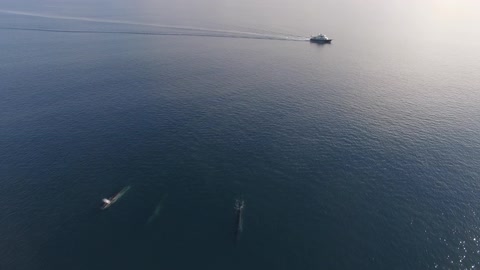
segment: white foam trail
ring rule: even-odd
[[[97,18],[81,17],[54,15],[39,13],[29,12],[10,10],[0,9],[0,13],[43,18],[65,20],[69,20],[91,22],[105,23],[114,24],[133,25],[142,26],[157,27],[161,28],[170,29],[192,31],[200,31],[217,33],[246,35],[262,37],[281,38],[291,40],[298,40],[298,38],[293,38],[282,36],[266,36],[265,34],[261,34],[252,32],[237,31],[229,30],[215,29],[196,27],[178,26],[168,25],[149,23],[144,23],[132,21],[118,20],[103,19]]]
[[[0,25],[0,30],[8,30],[27,31],[50,32],[60,33],[97,34],[123,34],[140,35],[163,36],[180,36],[203,37],[230,38],[251,39],[271,40],[288,41],[306,41],[309,39],[303,38],[277,37],[261,36],[235,35],[234,34],[201,32],[193,33],[187,32],[183,33],[179,32],[146,32],[124,31],[110,31],[88,30],[75,30],[63,29],[41,28],[35,28],[13,27],[1,27]]]

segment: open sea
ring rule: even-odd
[[[480,269],[480,49],[480,2],[471,0],[366,0],[314,1],[136,0],[1,0],[0,9],[0,270],[246,269],[305,270],[322,269]],[[244,199],[243,230],[236,240],[235,199]],[[130,190],[108,209],[101,211],[102,199],[111,197],[128,185]],[[332,44],[319,45],[308,42],[309,36],[321,32],[334,39]]]

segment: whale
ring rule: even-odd
[[[243,214],[245,206],[245,201],[242,199],[237,199],[235,202],[235,207],[234,205],[235,213],[235,242],[238,242],[241,234],[243,230]]]

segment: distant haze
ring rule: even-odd
[[[473,0],[427,0],[423,1],[405,0],[368,0],[364,1],[352,0],[329,1],[325,0],[274,1],[270,0],[262,1],[201,0],[159,1],[150,0],[130,1],[126,0],[104,1],[82,1],[78,0],[64,1],[5,0],[0,3],[0,8],[39,12],[58,15],[115,19],[136,18],[139,22],[177,24],[195,26],[222,26],[244,28],[273,29],[299,35],[308,35],[321,31],[347,39],[373,38],[377,39],[384,35],[395,37],[399,40],[415,42],[432,39],[436,41],[448,40],[452,37],[470,42],[477,40],[480,36],[480,17],[477,13],[480,9],[480,2]]]

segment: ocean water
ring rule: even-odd
[[[0,269],[336,269],[476,269],[480,267],[480,136],[480,34],[478,14],[480,7],[476,1],[324,1],[174,1],[61,1],[5,0],[0,3]],[[236,242],[234,202],[239,198],[245,199],[243,232]],[[113,195],[127,185],[132,188],[108,210],[100,211],[101,199]],[[321,31],[335,40],[329,45],[310,44],[306,38]]]

